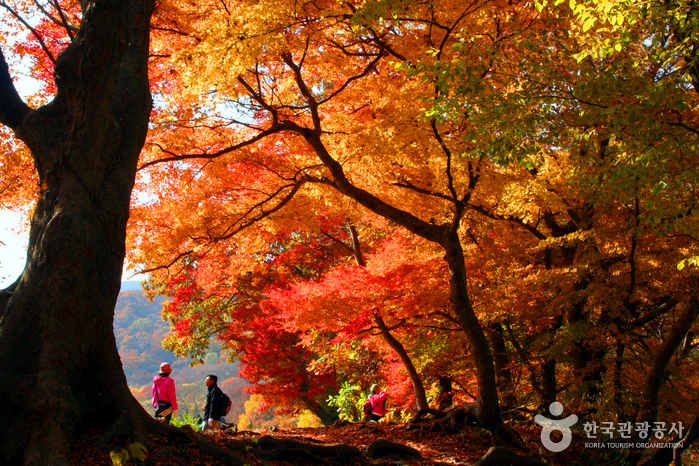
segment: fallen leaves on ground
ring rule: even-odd
[[[422,458],[368,458],[362,455],[351,459],[347,464],[356,465],[402,465],[406,466],[445,465],[469,465],[477,462],[492,446],[507,446],[487,431],[476,427],[465,427],[457,432],[430,431],[427,427],[410,429],[406,424],[372,423],[358,423],[331,427],[276,429],[236,432],[232,429],[205,433],[196,433],[216,445],[230,450],[231,445],[239,446],[234,453],[241,457],[251,466],[279,466],[313,464],[310,460],[297,458],[275,459],[264,459],[255,454],[257,439],[267,435],[276,439],[291,439],[328,445],[342,443],[351,445],[363,451],[374,441],[382,439],[412,447],[422,453]],[[563,452],[553,453],[543,448],[540,438],[541,429],[535,426],[516,426],[524,442],[524,448],[508,447],[519,454],[533,457],[553,466],[613,464],[623,459],[623,451],[585,448],[585,440],[575,437],[570,447]],[[148,438],[153,444],[149,450],[145,464],[155,466],[219,466],[223,463],[206,456],[195,444],[179,439],[175,441],[166,436]],[[112,465],[108,452],[128,447],[128,442],[99,447],[97,443],[98,432],[90,432],[77,439],[72,445],[71,464],[75,466],[90,465]],[[697,454],[690,452],[690,457]]]

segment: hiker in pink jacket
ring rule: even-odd
[[[156,419],[162,420],[169,424],[173,415],[176,417],[178,407],[176,398],[176,394],[174,380],[169,376],[172,370],[168,363],[164,363],[160,365],[160,372],[158,376],[154,377],[152,389],[153,396],[152,405],[156,409],[155,414]]]
[[[377,421],[384,417],[386,413],[385,406],[385,401],[387,397],[387,393],[386,390],[379,390],[379,386],[375,384],[371,386],[371,392],[368,399],[371,405],[370,411],[371,411],[370,417],[370,421]]]

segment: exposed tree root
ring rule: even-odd
[[[469,403],[443,411],[429,408],[420,410],[410,422],[408,428],[413,429],[419,428],[424,429],[426,425],[430,431],[437,430],[458,430],[462,425],[466,424],[475,426],[479,425],[476,413],[476,403]],[[427,424],[421,424],[422,420],[430,414],[436,419]]]
[[[434,418],[439,419],[444,418],[448,413],[452,411],[451,409],[443,410],[429,408],[425,408],[418,411],[416,415],[410,420],[410,423],[414,423],[420,421],[427,416],[430,415],[434,416]]]
[[[141,409],[137,407],[132,407],[121,412],[117,420],[102,433],[98,440],[98,444],[105,445],[109,444],[119,439],[127,439],[133,442],[139,442],[149,449],[153,447],[153,443],[148,438],[149,435],[158,435],[168,433],[168,426],[162,423],[154,420]]]
[[[476,403],[469,403],[447,410],[443,411],[432,409],[426,409],[420,410],[414,418],[409,422],[408,429],[417,429],[431,431],[439,430],[443,431],[456,430],[460,429],[463,425],[479,426]],[[503,422],[488,429],[496,436],[511,445],[516,446],[523,446],[521,437],[516,431]],[[431,414],[435,419],[428,423],[421,423],[421,419]]]
[[[504,465],[513,466],[546,466],[546,463],[531,457],[520,455],[504,447],[491,447],[484,456],[479,459],[473,466],[500,466]]]
[[[222,448],[207,441],[196,433],[189,436],[194,442],[194,444],[198,447],[207,455],[227,466],[243,466],[249,463],[242,458],[227,449]]]
[[[258,449],[255,453],[262,452],[262,456],[272,459],[285,459],[294,457],[317,462],[323,464],[342,463],[346,463],[361,453],[357,448],[347,444],[336,444],[328,445],[306,442],[293,439],[279,439],[268,436],[262,436],[256,443]]]
[[[422,454],[417,450],[411,447],[384,439],[379,439],[367,446],[366,453],[367,457],[371,458],[375,458],[388,456],[395,457],[393,456],[413,458],[422,458]]]
[[[674,462],[674,466],[682,466],[682,461],[681,456],[682,452],[689,448],[699,437],[699,416],[694,419],[684,438],[675,443],[672,442],[668,443],[668,448],[659,449],[650,457],[648,461],[644,462],[641,466],[667,466]]]

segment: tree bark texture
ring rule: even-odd
[[[301,398],[303,398],[306,406],[308,410],[318,417],[321,422],[324,426],[331,426],[340,418],[332,413],[328,412],[317,400],[305,396]]]
[[[30,149],[41,181],[41,192],[31,224],[27,262],[21,278],[0,294],[0,398],[4,402],[0,415],[0,463],[8,465],[67,465],[69,441],[74,432],[91,427],[107,427],[107,435],[137,430],[151,419],[130,394],[120,361],[113,332],[114,308],[119,291],[125,250],[125,233],[138,156],[145,140],[152,102],[147,77],[150,18],[153,0],[98,0],[87,3],[79,33],[73,43],[60,54],[55,64],[56,96],[51,103],[32,110],[21,101],[12,85],[4,58],[0,64],[0,122],[11,128]]]

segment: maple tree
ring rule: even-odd
[[[402,241],[394,234],[390,241],[386,236],[376,247],[381,253],[366,254],[355,251],[360,248],[358,240],[353,241],[353,255],[357,264],[336,267],[319,280],[298,282],[291,286],[269,290],[263,305],[278,309],[287,325],[305,335],[304,343],[311,347],[319,343],[323,334],[335,336],[330,342],[343,343],[357,338],[380,337],[400,361],[410,380],[417,410],[428,408],[424,385],[411,356],[401,340],[414,333],[428,339],[438,337],[424,328],[441,324],[448,304],[446,300],[446,283],[439,279],[444,275],[442,255],[422,257],[409,251],[420,247],[419,241]],[[388,384],[392,391],[392,398],[399,406],[409,404],[395,393],[400,381],[393,379]],[[402,333],[398,339],[394,334],[398,332]]]
[[[199,274],[203,271],[190,264],[186,273],[181,274],[168,284],[172,298],[163,311],[163,316],[172,323],[174,334],[165,345],[178,354],[198,359],[208,347],[210,338],[216,335],[231,352],[231,359],[242,363],[240,374],[254,384],[245,390],[251,393],[263,393],[263,409],[274,404],[279,413],[297,413],[305,409],[315,413],[327,426],[338,419],[324,407],[325,393],[335,385],[334,373],[314,374],[310,367],[313,357],[310,351],[300,345],[298,333],[287,329],[277,313],[260,305],[264,289],[272,282],[281,283],[299,274],[313,275],[337,254],[321,242],[305,242],[303,235],[295,234],[290,237],[280,234],[275,240],[275,249],[265,253],[267,259],[262,261],[258,270],[250,271],[231,282],[216,282],[216,288],[199,286]],[[279,257],[290,255],[302,260],[287,262]]]
[[[454,129],[449,124],[439,125],[434,121],[412,128],[406,124],[405,108],[412,108],[413,112],[407,121],[416,122],[421,110],[415,103],[424,87],[408,79],[403,86],[395,84],[400,76],[389,68],[379,73],[378,64],[392,49],[381,40],[396,39],[400,34],[390,33],[380,40],[370,38],[370,27],[365,38],[354,39],[349,33],[352,26],[345,17],[333,18],[333,26],[318,32],[310,15],[319,15],[308,5],[309,13],[303,32],[307,35],[296,57],[291,52],[270,48],[270,52],[257,58],[259,65],[242,73],[238,79],[217,84],[218,92],[222,94],[224,83],[233,87],[226,93],[236,96],[257,115],[258,124],[270,128],[261,130],[255,139],[284,133],[284,146],[274,142],[275,160],[279,159],[279,147],[305,145],[322,162],[295,169],[287,178],[291,181],[297,179],[289,193],[306,183],[318,183],[328,185],[371,210],[442,246],[445,251],[450,270],[453,309],[468,337],[479,375],[478,415],[484,425],[501,426],[495,386],[495,374],[487,340],[482,332],[468,295],[462,249],[458,233],[464,210],[480,177],[480,167],[488,161],[457,156],[457,147],[461,145],[455,131],[446,143],[446,134]],[[360,147],[365,161],[358,168],[360,173],[371,179],[365,168],[372,151],[378,153],[374,163],[380,162],[383,144],[370,146],[357,138],[369,135],[375,125],[364,117],[347,120],[344,116],[348,108],[357,110],[364,106],[345,99],[347,89],[360,79],[371,80],[375,89],[385,88],[389,82],[397,91],[392,100],[372,102],[369,109],[387,119],[385,126],[398,125],[408,139],[415,137],[415,150],[404,150],[408,159],[424,153],[431,154],[423,167],[424,175],[399,168],[385,167],[390,176],[387,184],[378,178],[383,195],[403,196],[412,210],[419,211],[431,204],[432,220],[424,220],[410,211],[397,208],[351,182],[345,174],[349,167],[342,167],[333,157],[321,137],[324,127],[332,139],[333,131],[341,130],[335,137],[343,148]],[[161,159],[175,161],[179,158],[213,158],[232,151],[233,147],[218,151]],[[432,191],[412,183],[411,177],[439,180],[439,190]],[[274,100],[290,90],[296,91],[290,97],[301,104],[294,104]],[[327,58],[326,46],[337,55],[338,71],[330,71],[333,62]],[[322,82],[333,72],[346,77],[335,84]],[[395,147],[396,142],[379,136],[379,140],[388,147]],[[331,119],[334,115],[342,115],[335,127]],[[283,179],[279,171],[270,169],[271,175]],[[376,164],[374,174],[385,173]],[[296,151],[296,157],[303,156],[304,152]],[[406,101],[405,105],[397,104],[396,100]],[[284,197],[277,206],[288,202]],[[439,192],[442,186],[447,190],[444,194]],[[209,235],[215,232],[209,224]],[[359,69],[356,73],[343,70]],[[449,144],[457,144],[453,151]]]

